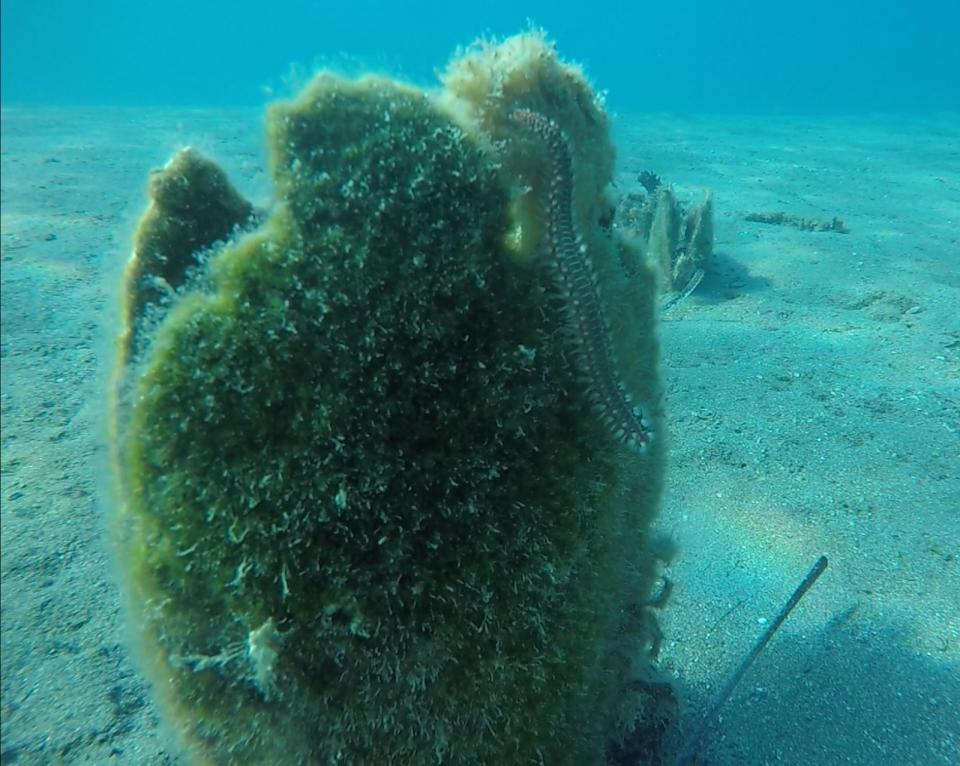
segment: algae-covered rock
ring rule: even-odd
[[[122,344],[127,359],[135,353],[141,326],[152,310],[167,304],[176,290],[183,286],[191,269],[197,265],[197,257],[201,252],[226,239],[236,230],[250,223],[254,213],[253,206],[234,189],[221,168],[191,147],[178,152],[163,168],[152,173],[149,184],[150,207],[144,215],[135,235],[134,252],[125,274],[123,314],[126,331]]]
[[[488,113],[453,89],[434,95],[377,77],[352,81],[321,73],[298,99],[273,106],[267,120],[276,200],[259,228],[219,248],[196,281],[181,288],[134,362],[123,354],[115,403],[120,507],[116,520],[121,564],[143,663],[194,761],[221,764],[585,764],[601,762],[622,693],[639,674],[655,637],[651,620],[635,618],[645,607],[657,564],[646,537],[660,495],[662,440],[637,454],[597,415],[554,284],[527,254],[545,249],[551,207],[544,197],[551,171],[549,150],[508,117],[521,104],[562,126],[575,163],[598,162],[575,176],[575,221],[596,270],[609,344],[623,388],[644,403],[649,427],[660,428],[651,271],[629,278],[616,270],[624,243],[596,226],[613,158],[602,111],[579,73],[561,64],[540,39],[544,56],[535,67],[510,57],[478,63],[516,91],[483,94]],[[580,140],[590,129],[599,141],[592,149]]]

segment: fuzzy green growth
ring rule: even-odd
[[[261,229],[221,251],[210,263],[209,291],[189,291],[165,317],[136,376],[119,440],[123,493],[123,562],[145,662],[194,758],[207,763],[588,764],[600,758],[608,708],[620,685],[627,639],[616,630],[623,593],[645,594],[649,571],[633,578],[623,563],[638,558],[659,487],[659,457],[641,509],[626,501],[633,470],[587,403],[542,272],[516,265],[504,250],[510,203],[497,162],[422,93],[375,78],[350,83],[325,74],[299,100],[273,107],[268,126],[278,201]]]
[[[253,206],[236,191],[221,168],[195,150],[187,147],[177,153],[165,167],[152,173],[148,189],[151,205],[138,227],[134,244],[135,257],[130,262],[126,274],[124,317],[128,332],[124,339],[127,354],[134,354],[143,320],[152,308],[168,303],[173,293],[185,283],[189,270],[196,265],[197,254],[230,236],[236,229],[249,223],[254,214]]]

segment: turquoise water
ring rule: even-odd
[[[321,2],[184,2],[134,3],[121,1],[7,0],[2,7],[2,103],[113,105],[251,105],[263,102],[266,89],[283,90],[284,75],[294,66],[309,71],[318,63],[373,67],[423,83],[431,83],[434,69],[461,45],[484,33],[502,37],[523,29],[529,21],[546,29],[569,58],[584,63],[590,75],[610,93],[610,105],[621,111],[845,113],[939,111],[958,108],[960,3],[955,0],[817,0],[777,3],[751,1],[656,3],[530,1],[521,3],[496,0],[475,3],[357,0],[341,4]]]

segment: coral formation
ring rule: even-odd
[[[628,193],[617,208],[617,223],[619,227],[645,244],[648,258],[660,274],[660,289],[664,292],[683,292],[700,273],[706,271],[714,243],[713,216],[713,198],[710,192],[706,193],[703,203],[684,208],[680,205],[672,188],[663,184],[655,174],[646,170],[638,178],[646,193]]]
[[[254,207],[234,189],[223,170],[192,148],[185,148],[177,153],[164,168],[152,173],[148,188],[151,204],[141,221],[135,236],[134,247],[135,257],[130,260],[125,276],[123,315],[126,333],[121,340],[126,360],[135,353],[138,334],[144,321],[156,308],[168,304],[175,291],[185,284],[189,270],[197,264],[197,255],[251,222],[254,215]]]
[[[157,275],[176,289],[153,322],[139,276],[126,279],[126,332],[145,336],[122,353],[114,405],[120,508],[114,524],[142,661],[190,755],[199,763],[600,764],[657,637],[648,610],[659,557],[647,538],[664,475],[662,439],[637,455],[597,418],[558,293],[539,263],[550,248],[549,191],[556,169],[543,139],[509,118],[518,109],[535,110],[565,135],[574,174],[568,211],[603,301],[603,332],[624,391],[650,407],[643,417],[655,431],[660,424],[652,269],[602,221],[614,159],[605,114],[581,72],[561,62],[540,35],[475,47],[450,66],[441,93],[427,93],[380,77],[347,80],[324,72],[296,99],[270,108],[267,137],[277,198],[258,227],[218,246],[194,276],[180,266],[248,222],[252,211],[226,183],[203,183],[217,175],[188,174],[183,193],[197,194],[217,226],[183,225],[155,200],[142,225],[153,245],[136,247],[128,275]],[[192,154],[189,166],[205,169],[207,161]]]

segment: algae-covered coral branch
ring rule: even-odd
[[[374,76],[352,81],[325,72],[296,99],[271,108],[267,132],[277,199],[260,227],[217,250],[200,279],[181,288],[135,365],[124,372],[129,395],[116,400],[121,507],[116,519],[122,564],[146,669],[194,760],[205,763],[584,764],[601,760],[618,690],[636,673],[630,666],[650,642],[642,627],[627,637],[618,628],[624,598],[645,600],[653,575],[645,536],[658,501],[663,455],[656,443],[640,459],[620,446],[596,416],[565,338],[564,319],[540,270],[518,258],[516,230],[525,175],[495,141],[516,98],[484,99],[486,127],[474,103],[450,90],[439,96]],[[631,387],[657,401],[652,275],[625,279],[600,266],[598,279],[610,307],[611,344]],[[590,89],[539,40],[538,70],[504,54],[483,60],[503,81],[526,82],[529,102],[549,84],[555,106]],[[614,254],[619,246],[586,216],[579,221],[600,252]],[[532,231],[547,229],[531,204],[522,217]],[[602,205],[580,189],[576,215]]]
[[[254,214],[253,206],[234,189],[222,169],[191,147],[177,153],[165,167],[151,174],[149,189],[151,205],[140,224],[134,245],[135,253],[125,274],[124,305],[124,322],[128,332],[124,339],[125,353],[131,356],[136,348],[142,321],[152,308],[167,302],[173,292],[185,283],[189,270],[197,265],[196,256],[250,222]]]
[[[661,290],[665,292],[682,292],[697,279],[697,273],[707,271],[714,245],[713,194],[707,190],[702,203],[683,207],[670,186],[663,185],[659,178],[647,170],[637,178],[647,192],[627,194],[617,208],[617,224],[645,245],[649,261],[659,273]]]

